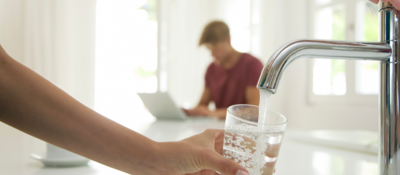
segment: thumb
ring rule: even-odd
[[[211,169],[217,171],[222,174],[225,175],[249,175],[246,169],[241,166],[237,163],[232,160],[226,158],[214,151],[210,151],[208,156],[207,157],[208,159],[204,161],[205,169]]]

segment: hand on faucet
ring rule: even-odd
[[[382,2],[389,2],[398,10],[400,10],[400,0],[382,0]],[[369,0],[372,2],[376,4],[379,3],[380,0]]]

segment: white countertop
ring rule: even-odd
[[[378,174],[378,155],[353,151],[295,141],[289,137],[285,137],[282,144],[278,161],[276,167],[276,171],[275,175],[374,175]],[[33,146],[25,143],[18,137],[13,137],[4,133],[0,134],[0,174],[3,175],[98,175],[114,174],[112,175],[126,174],[119,171],[91,161],[88,166],[65,168],[46,168],[39,162],[29,157],[29,155],[38,149]],[[224,121],[206,120],[190,120],[188,121],[156,121],[133,126],[130,128],[156,141],[177,141],[201,132],[208,128],[224,129]],[[286,135],[297,132],[289,129],[286,133]]]

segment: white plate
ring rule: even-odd
[[[31,157],[34,159],[41,161],[45,166],[52,167],[65,167],[82,166],[87,165],[87,164],[89,161],[89,159],[83,157],[71,158],[47,158],[45,155],[47,154],[31,154]]]

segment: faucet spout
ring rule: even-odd
[[[311,40],[298,40],[285,45],[275,52],[264,67],[258,83],[257,88],[262,89],[267,89],[274,93],[276,92],[282,74],[287,66],[295,60],[301,57],[307,57],[336,59],[375,60],[381,62],[380,67],[380,82],[381,80],[379,99],[379,141],[380,145],[379,150],[379,175],[400,175],[400,78],[400,11],[394,8],[390,2],[382,2],[380,11],[380,42],[372,43]]]
[[[334,41],[312,40],[298,40],[289,43],[283,46],[275,52],[264,67],[258,82],[257,88],[270,90],[272,93],[276,93],[279,82],[283,72],[289,64],[299,58],[305,57],[337,59],[360,60],[367,60],[384,61],[388,60],[392,52],[391,46],[389,44],[377,42],[373,43],[369,42],[352,42]]]

